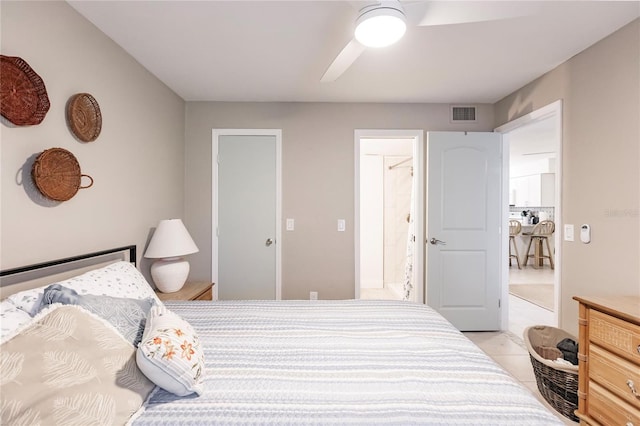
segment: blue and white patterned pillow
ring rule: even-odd
[[[142,338],[146,323],[146,319],[151,308],[156,304],[153,298],[140,299],[118,298],[108,296],[80,295],[73,289],[67,288],[59,284],[53,284],[46,288],[40,305],[40,309],[52,304],[58,303],[68,305],[78,305],[108,321],[128,341],[136,347]]]
[[[74,290],[79,294],[84,295],[90,294],[135,299],[154,298],[157,304],[161,303],[154,291],[144,277],[131,262],[119,261],[101,268],[89,271],[85,273],[57,283]],[[23,291],[12,295],[7,298],[18,308],[33,316],[38,312],[45,286],[35,289]]]

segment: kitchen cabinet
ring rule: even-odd
[[[555,173],[543,173],[531,175],[510,178],[510,203],[520,207],[524,207],[533,206],[531,207],[551,206],[555,205]]]

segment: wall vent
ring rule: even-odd
[[[466,122],[476,122],[476,106],[466,106],[452,105],[451,108],[450,121],[455,123]]]

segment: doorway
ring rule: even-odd
[[[503,295],[508,304],[503,321],[503,328],[520,337],[527,326],[539,324],[557,326],[560,317],[561,227],[562,118],[562,101],[557,101],[551,104],[504,125],[495,130],[503,134],[507,163],[505,167],[509,174],[505,180],[504,194],[509,201],[506,214],[505,229],[509,229],[508,222],[514,220],[521,223],[520,231],[504,251],[504,258],[512,261],[506,263],[503,279]],[[551,221],[555,231],[544,240],[536,240],[529,244],[536,224],[543,221]],[[538,255],[552,257],[547,259]],[[536,248],[537,241],[542,243]]]
[[[424,217],[423,209],[415,207],[423,205],[424,183],[423,130],[355,130],[355,246],[356,250],[355,298],[423,301],[424,275],[423,257],[424,249],[422,244],[415,244],[423,241]]]
[[[250,299],[281,300],[280,244],[281,226],[281,130],[214,129],[212,139],[212,186],[213,192],[212,220],[212,275],[214,283],[214,300],[245,300]]]

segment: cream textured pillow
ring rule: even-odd
[[[18,334],[0,346],[0,424],[14,425],[23,424],[59,425],[68,424],[124,424],[142,405],[155,386],[138,370],[134,356],[135,348],[113,329],[109,323],[77,306],[52,305],[36,317]]]
[[[174,313],[166,309],[165,305],[155,306],[150,310],[142,340],[139,344],[136,356],[138,367],[152,382],[164,389],[178,396],[184,396],[194,393],[201,395],[203,391],[204,353],[197,335],[190,324]]]

